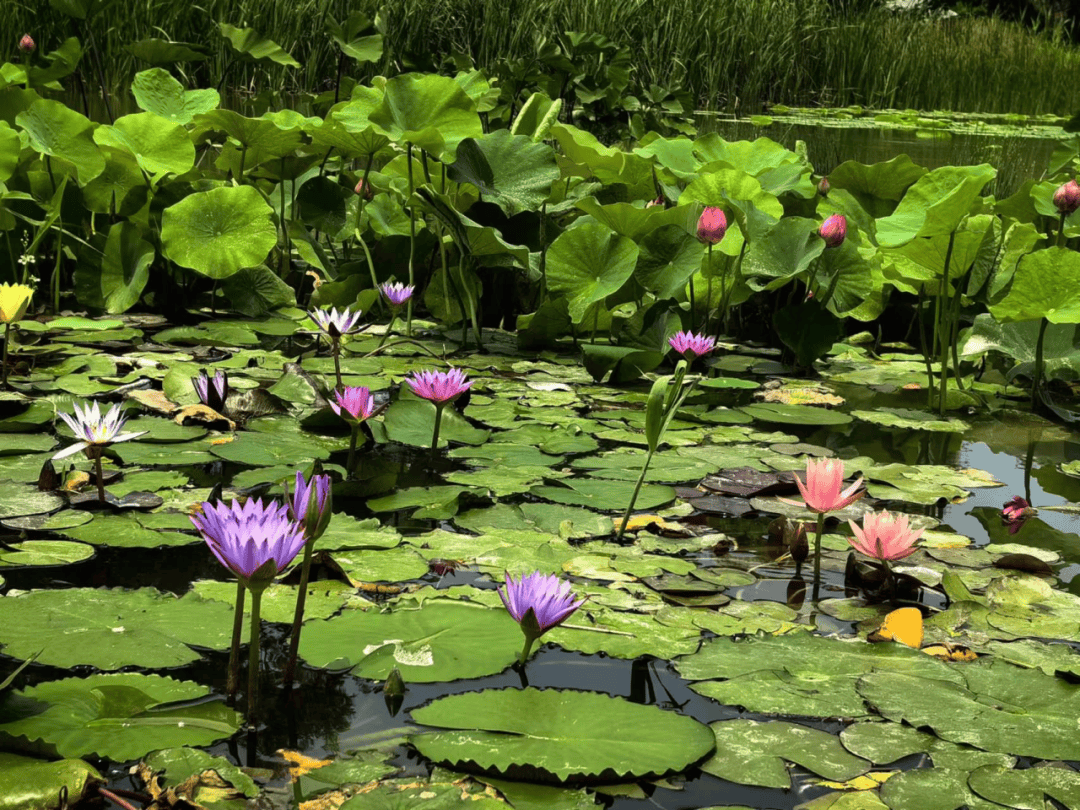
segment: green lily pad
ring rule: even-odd
[[[783,424],[823,425],[840,425],[847,424],[852,421],[852,417],[844,413],[811,406],[802,406],[779,403],[755,403],[739,408],[740,411],[758,420]]]
[[[588,479],[569,479],[563,482],[566,486],[536,486],[531,491],[533,495],[558,504],[585,506],[602,511],[622,511],[627,507],[634,490],[634,482],[624,481]],[[650,510],[669,503],[675,499],[675,492],[671,487],[652,484],[647,484],[642,486],[634,507],[640,510]]]
[[[878,408],[872,411],[862,410],[853,410],[851,415],[863,421],[887,427],[893,427],[908,430],[915,429],[936,432],[951,432],[964,433],[971,429],[970,423],[956,418],[942,418],[926,412],[911,409],[889,408]]]
[[[309,582],[304,611],[304,621],[328,618],[342,608],[355,593],[354,589],[345,583],[333,580]],[[298,587],[274,583],[263,592],[259,616],[265,621],[291,624],[294,618]],[[236,587],[234,583],[215,580],[198,580],[192,583],[192,591],[204,599],[235,605]],[[250,599],[245,599],[245,615],[250,615]]]
[[[0,481],[0,486],[5,496],[0,500],[0,519],[4,519],[42,514],[56,511],[64,505],[63,500],[56,496],[39,490],[34,486],[15,483],[11,481]]]
[[[1080,807],[1080,773],[1068,767],[1053,764],[1020,770],[1013,770],[996,765],[988,765],[973,772],[968,779],[968,785],[978,796],[995,803],[1025,810],[1043,810],[1047,805],[1044,797],[1050,797],[1066,807]]]
[[[738,784],[787,789],[791,787],[791,779],[784,762],[793,762],[820,776],[833,781],[846,781],[867,771],[871,763],[847,752],[835,735],[802,725],[780,721],[760,722],[739,719],[711,723],[717,742],[717,753],[701,765],[702,771]]]
[[[94,555],[94,549],[90,546],[80,543],[52,540],[36,540],[11,544],[6,548],[0,549],[0,566],[43,566],[62,565],[87,559]]]
[[[382,430],[388,440],[418,447],[430,447],[434,431],[435,407],[428,401],[403,399],[394,402],[386,412],[380,427],[378,422],[371,425],[377,439]],[[443,412],[440,427],[440,447],[446,446],[451,442],[473,445],[482,445],[490,436],[490,431],[474,428],[452,407],[446,407]]]
[[[223,757],[214,757],[204,751],[186,748],[172,748],[155,751],[144,759],[143,763],[154,773],[161,777],[162,787],[173,787],[181,784],[192,777],[211,770],[229,785],[236,794],[251,797],[258,796],[260,791],[254,781],[246,773]],[[214,799],[220,796],[221,787],[203,787],[189,797],[194,801],[199,802],[205,801],[209,805],[216,807]]]
[[[518,626],[505,610],[487,608],[458,601],[441,599],[428,601],[420,609],[400,607],[389,613],[346,611],[336,618],[306,624],[300,643],[300,655],[312,666],[335,670],[350,669],[353,675],[384,681],[392,668],[397,667],[406,683],[429,683],[487,676],[500,671],[513,663],[523,646],[524,638]]]
[[[506,689],[467,693],[441,698],[413,712],[415,722],[447,730],[417,734],[411,741],[425,757],[454,766],[494,771],[513,776],[537,773],[552,776],[562,782],[647,776],[681,771],[711,753],[716,742],[710,729],[692,718],[598,693],[528,689]]]
[[[61,531],[64,536],[84,543],[125,548],[150,548],[194,544],[203,541],[199,535],[190,532],[185,534],[175,531],[162,531],[146,528],[142,523],[139,516],[128,513],[119,515],[97,514],[91,522]],[[194,529],[193,525],[188,521],[187,529]]]
[[[40,713],[0,724],[0,731],[53,745],[62,757],[76,757],[91,754],[119,761],[136,759],[149,751],[160,748],[209,745],[236,732],[242,717],[219,701],[190,703],[208,696],[210,690],[201,684],[153,675],[124,673],[95,675],[47,682],[15,693],[15,700],[39,702],[45,707]]]
[[[70,588],[54,590],[38,590],[2,599],[5,621],[0,627],[0,640],[7,655],[26,658],[40,651],[39,662],[59,667],[90,665],[103,670],[113,670],[128,666],[163,668],[186,664],[201,658],[188,644],[225,650],[231,637],[233,610],[229,606],[191,596],[179,599],[147,587],[135,590]]]
[[[104,781],[98,771],[82,760],[66,759],[54,762],[48,762],[11,753],[0,753],[0,810],[53,810],[57,805],[57,797],[66,792],[69,801],[76,803],[88,795],[89,790]]]

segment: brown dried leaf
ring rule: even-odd
[[[201,424],[216,429],[225,429],[231,431],[236,430],[236,423],[214,410],[203,404],[197,404],[182,407],[177,411],[174,417],[174,421],[181,426],[193,423]]]
[[[162,391],[141,389],[143,390],[135,390],[128,393],[128,398],[134,400],[149,410],[157,412],[167,416],[173,413],[179,406],[167,398]]]

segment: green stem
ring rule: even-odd
[[[931,348],[927,343],[927,338],[925,325],[923,317],[923,292],[920,286],[918,298],[916,317],[918,321],[920,344],[924,358],[928,382],[927,387],[927,405],[928,409],[932,405],[933,377],[931,357]]]
[[[526,635],[526,639],[520,658],[521,665],[524,666],[528,658],[535,640],[532,636]]]
[[[391,307],[391,316],[387,328],[382,337],[376,349],[382,348],[384,344],[389,337],[391,333],[394,322],[397,317],[397,307]]]
[[[441,422],[442,415],[445,404],[441,404],[435,403],[436,411],[433,434],[431,446],[431,452],[433,456],[437,453]]]
[[[351,436],[346,468],[348,474],[351,478],[354,468],[356,451],[357,439],[359,428],[359,424],[354,424],[352,427]]]
[[[409,200],[410,237],[408,266],[409,284],[415,288],[415,271],[414,267],[415,255],[416,230],[415,217],[411,201],[414,190],[412,146],[410,142],[407,146],[407,165]],[[412,337],[411,327],[412,323],[413,303],[411,296],[407,303],[406,318],[406,337]]]
[[[945,414],[949,357],[952,332],[950,315],[949,300],[946,299],[949,281],[949,273],[955,238],[955,230],[950,235],[938,299],[941,304],[940,309],[940,315],[941,319],[939,335],[940,341],[940,350],[939,355],[941,363],[940,371],[939,404],[939,415]]]
[[[283,684],[287,691],[293,683],[305,607],[307,590],[310,576],[311,564],[314,541],[309,539],[305,544],[301,575],[290,639],[289,653],[284,670]]]
[[[340,337],[332,337],[332,354],[334,362],[336,381],[336,390],[344,391],[340,363]]]
[[[820,579],[821,551],[821,542],[824,530],[825,518],[825,512],[818,513],[817,526],[815,538],[814,557],[814,580],[812,600],[815,604],[819,601]]]
[[[246,589],[242,582],[238,581],[235,603],[233,633],[227,679],[226,691],[230,705],[234,700],[238,688],[240,664],[240,649],[243,626],[243,618]]]
[[[12,326],[11,322],[7,322],[5,326],[2,368],[0,383],[5,390],[8,386],[8,369],[9,349],[11,337],[11,330]]]
[[[1061,213],[1059,220],[1056,242],[1056,246],[1060,248],[1064,247],[1064,230],[1066,217],[1066,213]]]
[[[691,333],[696,332],[695,304],[694,281],[693,275],[690,276],[689,283],[689,305],[690,327]]]
[[[1032,410],[1036,405],[1038,390],[1042,383],[1044,360],[1043,356],[1045,332],[1048,326],[1049,322],[1044,316],[1040,322],[1040,326],[1037,341],[1034,373],[1034,377],[1032,382],[1031,403]]]
[[[95,473],[99,499],[102,504],[106,503],[105,488],[104,490],[102,463],[101,459],[102,453],[102,448],[95,448],[96,453],[95,458]]]
[[[616,538],[616,542],[620,542],[624,535],[632,511],[638,497],[654,453],[651,448],[647,454],[640,474],[622,519]]]
[[[252,590],[252,599],[249,652],[248,690],[247,694],[248,706],[248,724],[255,729],[258,721],[257,712],[259,660],[259,653],[261,629],[260,613],[262,590]]]

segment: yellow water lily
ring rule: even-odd
[[[7,324],[17,322],[23,318],[33,293],[33,289],[27,285],[3,283],[0,287],[0,322]]]

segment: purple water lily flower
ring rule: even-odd
[[[309,482],[301,471],[297,471],[294,490],[290,498],[286,492],[287,500],[286,505],[290,519],[303,526],[307,540],[312,543],[324,533],[330,521],[332,512],[332,500],[331,479],[329,475],[321,474],[314,474]]]
[[[509,573],[505,573],[505,588],[498,589],[498,593],[510,615],[518,622],[526,638],[526,644],[521,656],[521,663],[525,662],[534,641],[552,628],[562,623],[582,605],[585,600],[575,600],[568,583],[555,576],[535,572],[514,580]]]
[[[303,528],[289,517],[288,508],[283,504],[251,498],[242,505],[237,499],[227,504],[222,502],[201,504],[202,514],[191,516],[191,520],[220,562],[236,574],[247,588],[260,590],[270,583],[276,575],[289,565],[304,546],[306,537]]]
[[[452,369],[446,372],[429,370],[414,372],[412,378],[406,378],[407,383],[415,394],[434,403],[437,407],[441,407],[456,400],[472,386],[472,381],[468,381],[464,372],[458,369]]]
[[[686,331],[680,331],[670,337],[668,341],[671,347],[685,358],[688,362],[692,362],[695,358],[708,354],[715,348],[715,338]]]
[[[210,378],[205,370],[201,370],[198,376],[192,377],[191,381],[202,404],[220,413],[224,407],[229,390],[227,373],[219,368],[215,373],[213,378]]]
[[[98,403],[95,401],[82,407],[78,403],[74,403],[74,415],[63,413],[59,414],[80,441],[66,448],[53,456],[53,460],[62,459],[92,446],[103,447],[108,445],[131,440],[145,434],[147,431],[120,434],[120,430],[127,420],[126,416],[122,415],[122,408],[120,404],[114,404],[103,416]]]
[[[347,306],[339,313],[336,308],[328,310],[322,309],[313,310],[310,314],[312,318],[323,332],[335,340],[354,331],[362,313],[353,313]]]
[[[368,388],[363,386],[358,387],[348,386],[341,390],[334,390],[334,399],[328,403],[335,413],[348,421],[359,422],[366,420],[375,413],[374,399]]]
[[[415,288],[413,285],[405,285],[401,283],[388,283],[380,284],[380,290],[391,306],[395,307],[399,307],[405,304],[413,295]]]

